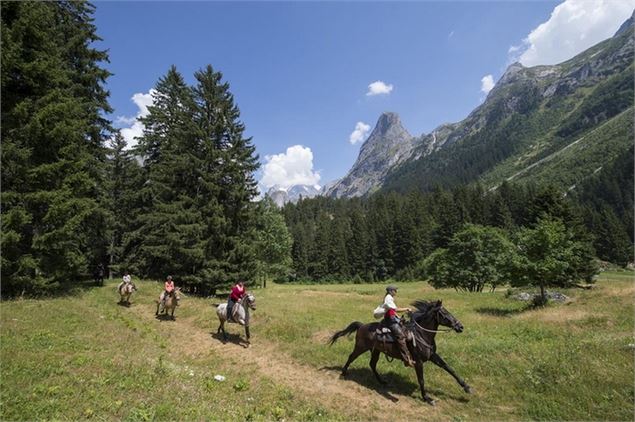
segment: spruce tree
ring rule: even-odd
[[[108,261],[109,279],[115,274],[121,274],[125,271],[131,271],[135,268],[129,268],[127,248],[127,237],[133,226],[134,221],[138,211],[142,206],[137,189],[141,183],[141,169],[130,151],[126,149],[127,143],[118,131],[110,141],[108,156],[105,188],[106,194],[106,204],[111,213],[108,222]]]
[[[103,143],[110,129],[109,123],[101,116],[110,111],[103,85],[110,72],[100,67],[108,58],[107,53],[91,47],[99,39],[92,21],[93,6],[85,2],[2,2],[2,80],[2,269],[3,293],[32,292],[55,287],[60,281],[75,282],[88,275],[105,254],[104,243],[106,213],[100,199],[105,157]]]
[[[201,273],[207,285],[213,288],[217,286],[234,282],[239,279],[249,279],[255,275],[256,267],[256,252],[254,248],[256,220],[256,207],[251,201],[257,194],[257,183],[254,178],[254,173],[259,167],[257,155],[251,138],[244,137],[245,128],[240,119],[240,112],[229,89],[229,84],[222,81],[222,75],[209,65],[194,74],[197,82],[193,89],[194,107],[194,118],[202,170],[199,176],[199,189],[196,200],[204,222],[203,238],[204,242],[203,267]]]
[[[145,126],[144,133],[140,139],[137,151],[144,161],[145,182],[141,191],[144,204],[138,216],[135,236],[138,246],[134,257],[144,277],[164,278],[167,274],[173,274],[180,283],[193,284],[200,282],[200,270],[204,255],[202,235],[204,231],[200,211],[195,200],[199,185],[201,161],[197,154],[199,149],[193,121],[193,95],[181,75],[173,65],[166,75],[158,81],[153,94],[153,104],[148,107],[149,114],[141,119]]]

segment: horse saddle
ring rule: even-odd
[[[238,309],[241,303],[240,301],[239,301],[233,304],[228,320],[231,322],[235,322],[238,323]]]

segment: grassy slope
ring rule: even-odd
[[[175,343],[166,336],[175,335],[172,323],[153,320],[152,300],[159,290],[155,283],[143,282],[131,308],[116,306],[113,284],[68,298],[1,302],[1,420],[88,418],[142,420],[155,419],[220,419],[230,417],[241,419],[361,419],[363,414],[355,406],[344,407],[299,393],[293,388],[257,372],[248,361],[237,366],[234,357],[221,355],[218,348],[208,348],[209,332],[217,327],[208,300],[187,297],[177,311],[177,322],[192,329]],[[503,292],[470,295],[447,290],[434,291],[425,283],[400,284],[398,302],[401,306],[416,298],[442,298],[446,307],[467,327],[464,333],[438,335],[438,351],[476,390],[474,396],[464,394],[447,373],[426,363],[426,385],[440,404],[434,409],[414,400],[423,415],[436,420],[495,419],[584,420],[631,420],[634,411],[633,364],[633,297],[633,274],[617,273],[602,276],[597,289],[589,291],[575,290],[564,292],[574,299],[568,304],[551,306],[542,310],[523,310],[523,304],[505,298]],[[253,353],[279,344],[286,353],[281,357],[306,366],[308,372],[321,369],[332,374],[339,370],[353,347],[352,339],[341,340],[332,347],[323,345],[330,334],[354,320],[367,321],[382,295],[382,285],[272,286],[265,290],[255,290],[259,305],[252,322]],[[388,363],[382,357],[378,371],[387,375],[395,395],[419,398],[414,372],[396,362]],[[377,387],[364,355],[351,366],[351,378],[363,387],[360,393],[372,397]],[[395,416],[410,400],[390,405]],[[211,377],[219,373],[228,377],[225,383],[214,382]],[[281,302],[290,300],[283,313]]]
[[[534,149],[527,151],[525,155],[510,158],[482,177],[481,182],[487,187],[499,184],[503,180],[543,182],[553,183],[565,189],[570,187],[593,175],[596,170],[611,162],[621,153],[629,148],[632,143],[633,133],[633,108],[631,107],[603,124],[572,142],[565,147],[546,157],[540,163],[535,157],[540,149]]]

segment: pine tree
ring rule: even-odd
[[[110,129],[109,123],[102,117],[110,108],[103,84],[110,73],[99,66],[108,59],[107,53],[90,46],[99,39],[92,21],[93,6],[87,2],[2,2],[2,9],[2,210],[2,267],[3,293],[8,294],[52,288],[62,281],[76,282],[87,275],[105,254],[104,243],[106,213],[100,203],[100,197],[105,157],[103,143]]]
[[[206,239],[203,267],[204,278],[209,286],[216,286],[233,282],[239,279],[248,279],[255,275],[256,267],[256,253],[254,249],[256,212],[256,208],[251,201],[257,194],[257,184],[254,178],[254,173],[259,166],[252,139],[243,137],[245,128],[240,119],[240,112],[229,89],[229,84],[222,81],[222,74],[209,66],[195,73],[197,84],[193,89],[195,110],[194,115],[203,169],[200,175],[200,184],[202,188],[198,194],[198,204],[205,222],[204,238]]]
[[[127,261],[128,255],[126,251],[126,237],[133,226],[134,219],[141,205],[137,189],[141,175],[140,168],[130,151],[126,149],[127,143],[118,131],[110,141],[109,154],[105,187],[106,193],[106,203],[111,215],[108,221],[109,228],[108,261],[109,278],[113,278],[113,273],[121,274],[127,270],[131,270]]]
[[[182,284],[196,284],[200,282],[200,270],[204,255],[202,238],[203,232],[201,213],[197,208],[195,198],[198,190],[201,161],[197,154],[199,147],[193,122],[193,99],[191,90],[186,84],[181,74],[172,66],[166,75],[158,81],[153,94],[153,105],[148,107],[149,115],[141,119],[145,126],[144,133],[140,139],[137,151],[144,160],[145,181],[142,191],[144,205],[138,217],[135,237],[139,245],[134,257],[144,277],[164,278],[168,274],[174,274]]]

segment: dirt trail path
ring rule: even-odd
[[[290,389],[301,396],[314,400],[324,407],[355,420],[410,420],[423,418],[446,419],[441,412],[443,405],[432,408],[420,400],[390,392],[390,385],[387,390],[373,390],[353,381],[340,378],[338,372],[331,370],[320,370],[310,366],[297,363],[289,356],[277,349],[275,345],[260,338],[255,339],[249,348],[235,342],[223,343],[212,336],[211,332],[198,328],[190,320],[176,316],[176,321],[170,323],[175,325],[173,340],[186,355],[193,358],[205,356],[212,350],[221,354],[230,355],[236,360],[253,363],[259,373]],[[142,319],[159,323],[147,310],[137,306],[135,313]],[[230,331],[234,333],[238,332],[236,325],[232,324]],[[358,359],[368,360],[370,356],[363,356]],[[347,356],[342,356],[343,363]]]

